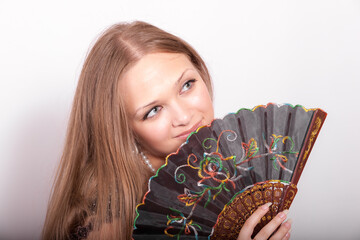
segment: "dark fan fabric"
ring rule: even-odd
[[[318,134],[326,115],[321,109],[306,109],[300,106],[269,104],[251,109],[241,109],[236,113],[230,114],[221,119],[214,120],[210,126],[202,127],[188,137],[187,142],[180,147],[177,152],[169,155],[166,163],[149,182],[149,190],[145,196],[143,203],[138,206],[133,235],[134,239],[210,239],[218,221],[219,214],[223,212],[224,208],[231,203],[235,196],[260,184],[267,183],[296,184],[305,163]],[[259,201],[253,204],[243,202],[243,206],[251,206],[258,207]],[[243,216],[249,216],[254,209],[245,208],[248,213]],[[253,196],[252,200],[240,199],[242,201],[255,201]],[[290,195],[285,192],[280,196]]]

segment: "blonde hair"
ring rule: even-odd
[[[116,24],[112,26],[101,35],[88,54],[81,72],[74,100],[68,127],[66,140],[48,208],[42,235],[43,239],[71,239],[74,231],[80,226],[85,226],[90,232],[87,239],[131,239],[136,204],[141,201],[145,184],[151,173],[142,162],[134,149],[135,138],[129,124],[122,97],[118,88],[118,82],[124,72],[143,56],[149,53],[160,52],[181,53],[186,55],[197,69],[208,88],[212,97],[212,86],[209,74],[204,62],[198,54],[189,44],[177,37],[147,23],[138,22]]]

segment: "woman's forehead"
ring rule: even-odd
[[[161,52],[157,53],[152,53],[144,55],[141,59],[134,63],[125,73],[125,77],[130,78],[133,76],[141,75],[145,77],[149,75],[149,74],[153,74],[157,72],[160,74],[169,72],[170,70],[174,71],[175,70],[180,70],[185,67],[194,67],[187,55],[179,53],[166,53]]]
[[[152,87],[155,85],[171,84],[179,79],[185,71],[193,70],[197,71],[186,55],[182,54],[172,53],[151,53],[153,54],[148,54],[143,57],[130,68],[126,72],[123,76],[119,84],[121,85],[121,89],[128,91],[133,91],[137,92],[137,90],[145,87],[144,91],[145,90]]]
[[[198,74],[196,69],[185,54],[174,53],[152,53],[144,56],[127,71],[119,82],[121,94],[127,104],[139,106],[149,101],[152,101],[162,94],[167,91],[171,91],[182,78],[183,77],[189,74]]]

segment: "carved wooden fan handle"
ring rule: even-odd
[[[297,192],[297,187],[293,184],[285,184],[279,181],[273,182],[265,182],[261,184],[257,184],[234,197],[231,203],[229,203],[219,215],[212,235],[211,239],[227,240],[236,239],[244,223],[259,206],[260,203],[272,202],[273,203],[268,214],[264,216],[254,230],[253,236],[255,235],[269,222],[276,216],[278,212],[282,211],[289,208]]]

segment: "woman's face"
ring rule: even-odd
[[[142,148],[149,157],[163,158],[170,153],[176,151],[180,145],[184,142],[189,134],[200,126],[208,124],[213,120],[214,116],[212,101],[207,88],[203,80],[200,76],[197,70],[184,54],[166,53],[153,53],[146,55],[127,71],[120,83],[120,90],[125,102],[125,106],[130,118],[130,122],[134,131],[138,138]]]

